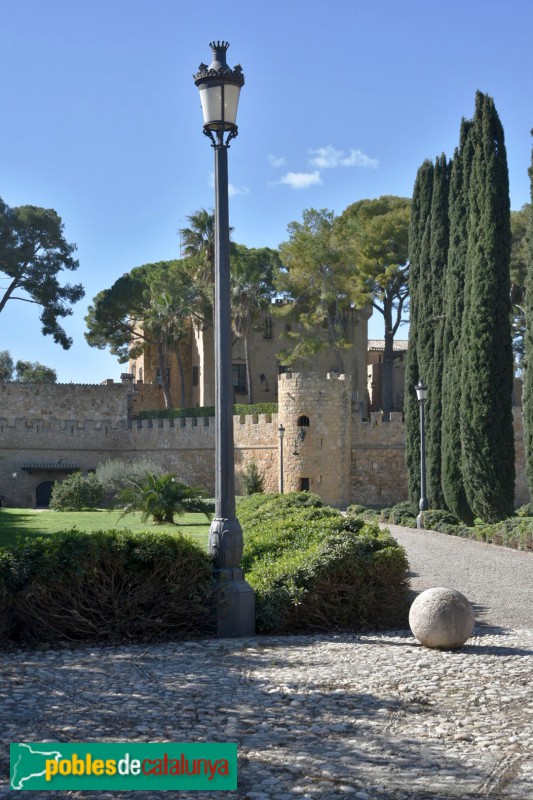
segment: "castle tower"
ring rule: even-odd
[[[350,493],[352,422],[351,408],[352,386],[351,376],[328,374],[326,378],[317,373],[287,373],[280,376],[278,385],[279,401],[278,421],[285,427],[283,454],[284,492],[308,490],[319,495],[326,504],[341,507],[350,505]]]

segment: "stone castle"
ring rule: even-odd
[[[214,491],[214,419],[208,417],[173,419],[135,419],[135,409],[148,405],[157,386],[136,385],[129,381],[120,384],[94,385],[61,385],[0,383],[0,500],[3,506],[46,507],[53,482],[76,470],[86,474],[108,459],[150,458],[188,483]],[[325,502],[341,508],[353,503],[369,505],[390,505],[407,498],[407,478],[404,460],[405,432],[401,411],[392,413],[390,422],[383,422],[379,413],[371,413],[364,419],[349,375],[315,373],[284,373],[277,378],[278,414],[234,417],[236,475],[246,462],[255,460],[265,478],[265,490],[272,493],[280,489],[280,466],[283,462],[284,491],[307,489],[320,495]],[[517,458],[516,504],[527,503],[521,411],[515,407],[515,438]],[[277,431],[281,424],[286,431],[282,442]]]

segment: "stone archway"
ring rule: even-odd
[[[48,508],[50,503],[51,495],[54,481],[44,481],[37,485],[35,493],[36,508]]]

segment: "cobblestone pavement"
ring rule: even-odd
[[[1,798],[21,797],[7,785],[9,741],[175,741],[237,741],[239,749],[239,788],[237,792],[63,792],[59,797],[146,800],[153,798],[281,800],[354,798],[358,800],[439,800],[480,798],[533,799],[533,632],[483,628],[459,651],[445,652],[423,649],[406,631],[333,636],[257,637],[244,640],[215,640],[135,646],[19,651],[0,654],[1,731],[3,740],[0,793]],[[56,793],[24,791],[22,797],[50,800]]]

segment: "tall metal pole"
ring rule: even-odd
[[[420,475],[421,479],[420,483],[421,491],[421,495],[419,505],[420,512],[417,517],[417,528],[424,528],[424,523],[422,512],[428,510],[428,503],[426,495],[426,467],[425,444],[425,422],[424,413],[425,399],[419,399],[420,411]]]
[[[209,551],[214,557],[216,573],[219,583],[217,613],[217,636],[222,637],[248,636],[255,634],[255,596],[253,590],[245,580],[243,571],[240,567],[243,550],[243,532],[236,515],[234,467],[233,411],[232,350],[230,288],[228,176],[227,145],[220,134],[214,147],[215,153],[215,307],[214,311],[215,361],[215,516],[211,525],[209,537]]]
[[[285,429],[280,423],[278,430],[280,441],[280,450],[279,473],[279,488],[280,494],[284,494],[284,472],[283,449],[283,445]]]

